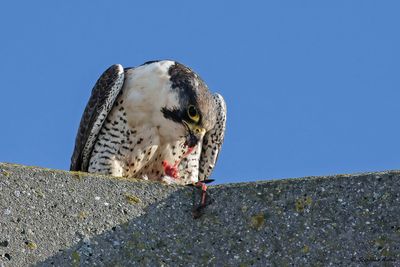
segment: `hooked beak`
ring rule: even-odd
[[[185,121],[183,121],[183,123],[185,126],[188,132],[187,136],[186,137],[185,145],[186,145],[190,148],[195,147],[199,141],[201,137],[205,134],[206,130],[203,128],[197,125],[191,124]]]

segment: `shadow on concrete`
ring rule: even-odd
[[[399,221],[400,207],[400,177],[398,173],[381,173],[350,176],[337,176],[325,178],[313,178],[217,186],[210,189],[213,201],[201,218],[194,220],[191,214],[194,190],[186,187],[174,192],[166,198],[147,207],[144,214],[125,223],[113,226],[108,230],[96,236],[83,238],[78,244],[47,259],[35,266],[192,266],[243,266],[328,265],[361,265],[367,263],[378,264],[384,262],[388,265],[400,264],[400,225]]]

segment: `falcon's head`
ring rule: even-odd
[[[209,91],[207,86],[201,78],[189,68],[179,63],[175,62],[169,67],[168,72],[172,93],[178,101],[177,100],[178,105],[163,107],[161,110],[165,119],[169,120],[181,126],[180,129],[183,129],[186,139],[186,144],[190,147],[194,147],[204,135],[208,131],[214,127],[216,120],[216,106],[212,95]]]

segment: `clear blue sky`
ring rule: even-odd
[[[135,66],[152,59],[174,59],[191,67],[200,74],[212,90],[220,93],[225,97],[229,113],[225,143],[213,177],[222,183],[277,178],[396,169],[400,169],[400,21],[398,1],[345,1],[228,1],[83,1],[4,1],[0,5],[0,50],[1,96],[0,161],[62,169],[68,169],[77,128],[92,87],[100,74],[111,64],[120,63],[127,67]]]

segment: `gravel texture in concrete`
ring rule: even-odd
[[[170,186],[155,182],[120,179],[83,173],[68,172],[0,163],[0,266],[202,266],[328,266],[361,266],[400,266],[400,171],[393,171],[348,175],[317,177],[221,185],[209,187],[212,201],[199,219],[192,219],[193,202],[198,202],[199,192],[192,188],[181,186]]]

